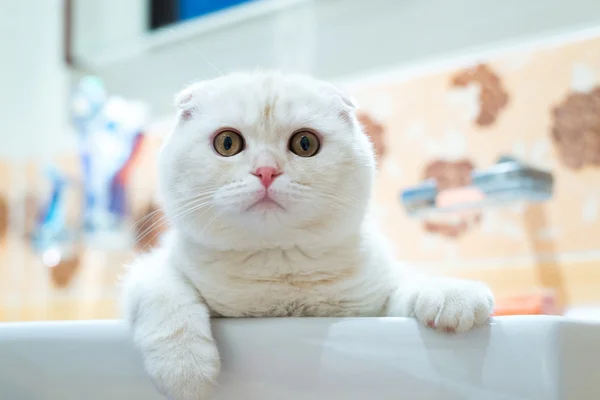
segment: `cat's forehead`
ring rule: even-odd
[[[295,129],[307,126],[317,129],[322,125],[327,125],[344,119],[351,104],[329,84],[305,76],[287,75],[275,73],[258,73],[256,74],[238,74],[226,76],[194,86],[182,94],[184,106],[196,108],[196,118],[207,118],[217,125],[233,125],[242,129],[269,125],[284,128]]]
[[[314,103],[324,103],[333,101],[332,92],[327,90],[328,86],[326,83],[307,77],[299,75],[287,75],[276,73],[257,73],[253,74],[235,74],[226,76],[207,82],[206,88],[208,97],[212,97],[216,100],[226,100],[232,95],[249,104],[266,104],[279,103],[289,105],[304,103],[308,100]]]

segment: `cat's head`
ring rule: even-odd
[[[375,164],[372,146],[360,127],[355,115],[355,105],[346,95],[330,84],[304,76],[267,72],[233,74],[191,85],[176,97],[179,110],[175,127],[161,151],[159,168],[161,195],[166,213],[175,229],[193,240],[221,249],[246,249],[317,244],[339,239],[343,236],[358,229],[364,217],[370,196]]]

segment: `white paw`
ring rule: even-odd
[[[491,290],[483,283],[454,279],[439,279],[424,285],[418,292],[414,302],[413,314],[419,321],[433,328],[450,332],[466,332],[474,326],[484,324],[489,318],[493,310],[494,302]]]
[[[146,370],[159,391],[166,395],[171,400],[205,400],[210,398],[215,388],[220,369],[220,359],[215,343],[204,338],[198,338],[198,342],[188,345],[171,338],[144,350],[143,353]]]

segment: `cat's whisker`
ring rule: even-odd
[[[202,231],[202,234],[204,234],[210,225],[219,217],[225,212],[225,209],[221,210],[216,213],[215,214],[204,227]]]
[[[159,209],[157,209],[141,218],[135,222],[133,223],[131,227],[135,229],[136,228],[147,221],[148,220],[155,216],[157,214],[161,212],[161,210]]]
[[[193,202],[199,200],[199,199],[208,198],[212,196],[216,193],[217,188],[213,188],[205,190],[195,193],[192,195],[188,197],[184,197],[183,199],[174,201],[176,207],[177,206],[181,206],[182,204],[186,204],[189,202]]]
[[[149,250],[149,248],[151,245],[163,232],[159,231],[153,235],[150,239],[151,240],[148,240],[146,245],[143,250],[145,251]]]
[[[316,196],[330,200],[332,205],[338,204],[342,205],[351,206],[356,206],[358,203],[358,199],[354,198],[346,198],[342,197],[338,194],[334,193],[320,193]]]
[[[160,223],[155,226],[151,229],[146,230],[145,232],[140,235],[137,236],[135,241],[135,245],[137,245],[149,236],[152,232],[159,230],[159,233],[161,232],[159,229],[163,227],[166,222],[168,222],[166,218],[163,218],[160,222]]]
[[[210,201],[204,201],[202,202],[197,202],[193,204],[188,205],[190,206],[180,208],[172,217],[173,220],[178,219],[187,216],[192,213],[203,208],[210,208],[207,206],[209,206],[214,202]]]
[[[156,221],[150,226],[146,228],[146,231],[150,230],[156,225],[162,223],[165,218],[166,220],[166,216],[164,215]],[[141,221],[134,225],[134,227],[136,227],[147,218],[141,220],[139,220]],[[153,215],[162,210],[158,210],[151,214],[152,215]]]
[[[172,219],[180,218],[189,214],[210,204],[210,201],[204,201],[203,202],[204,198],[197,198],[191,201],[188,201],[185,207],[180,207],[173,215]],[[136,244],[143,240],[153,232],[163,227],[166,222],[168,222],[168,217],[164,215],[156,221],[143,232],[138,235],[136,240]]]
[[[177,218],[182,218],[186,217],[195,212],[199,210],[203,210],[202,211],[197,217],[196,215],[196,219],[198,219],[203,216],[206,212],[207,210],[211,209],[210,204],[211,203],[207,203],[205,204],[200,204],[191,208],[177,216]]]
[[[212,68],[221,76],[225,75],[222,70],[219,69],[219,68],[200,52],[196,50],[195,53],[207,64]],[[169,32],[175,33],[176,32],[174,29],[170,28],[162,28]]]
[[[173,206],[177,208],[174,214],[176,217],[187,212],[194,212],[189,210],[202,207],[207,199],[211,198],[214,194],[217,188],[218,187],[210,187],[196,193],[192,196],[178,201],[175,201]],[[158,220],[154,222],[142,232],[136,234],[135,244],[138,244],[154,232],[158,231],[151,239],[149,243],[153,242],[156,237],[162,233],[162,228],[169,222],[167,215],[162,215]],[[158,213],[162,212],[162,210],[158,209],[142,218],[133,225],[134,229],[136,229],[146,221],[150,219]]]
[[[221,69],[220,69],[206,57],[200,52],[198,51],[195,53],[202,58],[204,62],[210,66],[212,68],[221,76],[225,75]]]

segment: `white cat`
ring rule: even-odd
[[[410,316],[439,330],[464,331],[487,320],[493,308],[492,294],[484,284],[445,278],[426,277],[402,270],[393,261],[385,239],[366,215],[375,171],[373,148],[357,122],[353,101],[332,85],[308,77],[270,72],[235,74],[191,85],[176,98],[179,111],[175,128],[163,146],[159,162],[160,187],[165,212],[173,228],[162,248],[139,258],[131,267],[125,279],[124,305],[135,343],[141,350],[148,373],[160,390],[175,400],[207,399],[216,383],[220,367],[219,352],[211,334],[210,317],[359,316]]]

